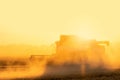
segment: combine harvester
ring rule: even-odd
[[[107,54],[106,55],[107,50],[106,50],[109,45],[109,41],[104,41],[88,40],[80,39],[79,37],[72,35],[61,35],[60,38],[60,40],[56,42],[56,53],[50,56],[43,56],[37,55],[35,56],[35,55],[31,57],[31,59],[35,59],[35,57],[36,57],[40,59],[40,63],[42,61],[46,61],[46,68],[44,73],[43,76],[59,76],[57,75],[61,76],[63,75],[66,76],[64,75],[80,74],[85,75],[86,73],[90,73],[96,71],[104,71],[105,69],[105,62],[104,60]]]

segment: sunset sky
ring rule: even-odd
[[[83,37],[94,38],[101,40],[104,40],[119,41],[120,31],[120,4],[120,0],[0,0],[0,44],[28,44],[37,45],[46,44],[50,44],[59,39],[59,35],[64,34],[73,34],[78,35]]]

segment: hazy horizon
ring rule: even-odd
[[[0,1],[0,44],[29,44],[33,45],[50,44],[57,40],[58,39],[60,34],[72,34],[81,36],[87,38],[95,38],[100,40],[105,39],[112,41],[118,41],[120,40],[119,36],[120,36],[119,28],[120,24],[119,22],[120,18],[120,13],[119,9],[120,5],[119,4],[120,0],[109,1],[111,0],[102,0],[98,1],[94,0],[86,0],[82,1],[78,0],[73,1],[71,0],[62,0],[58,1],[54,0],[47,0],[43,1],[39,0],[32,1],[34,0],[22,0],[18,1],[14,0],[4,0]]]

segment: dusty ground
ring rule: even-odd
[[[31,78],[27,79],[29,78],[23,79],[13,79],[16,80],[120,80],[120,70],[115,70],[113,71],[112,71],[101,73],[87,74],[89,75],[84,76],[77,74],[73,75],[61,76],[53,76],[41,77]]]

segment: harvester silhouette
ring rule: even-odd
[[[61,74],[59,75],[75,74],[79,74],[77,73],[83,74],[90,72],[95,71],[99,69],[99,71],[103,69],[104,69],[104,60],[103,58],[106,54],[107,50],[106,50],[107,48],[105,47],[109,46],[109,41],[102,41],[92,40],[88,40],[82,39],[76,36],[72,35],[61,35],[60,38],[60,40],[56,42],[56,53],[50,56],[46,56],[34,55],[30,58],[33,59],[36,57],[38,57],[40,61],[42,60],[46,60],[46,70],[44,74],[45,76],[48,75],[56,75]]]

